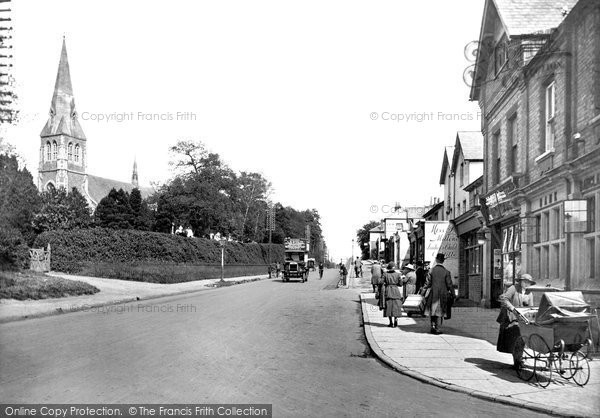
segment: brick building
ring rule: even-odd
[[[482,129],[485,161],[483,181],[484,198],[482,202],[484,247],[483,267],[484,275],[483,298],[486,306],[494,306],[502,289],[523,272],[531,273],[542,286],[549,285],[566,289],[600,290],[600,230],[597,200],[600,195],[600,2],[592,0],[567,0],[559,3],[549,0],[518,2],[507,0],[486,0],[479,41],[480,45],[470,99],[478,101],[482,111]]]

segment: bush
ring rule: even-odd
[[[0,270],[15,270],[28,267],[29,255],[29,249],[20,231],[17,229],[5,226],[0,226]]]
[[[35,247],[41,248],[51,244],[51,266],[53,270],[74,273],[80,272],[91,263],[104,263],[108,262],[133,264],[141,262],[184,263],[221,263],[221,248],[219,243],[213,240],[198,238],[190,238],[167,234],[145,231],[95,228],[66,231],[47,231],[39,235],[35,242]],[[268,264],[268,244],[226,242],[225,247],[227,264]],[[283,260],[283,245],[272,244],[272,260]]]

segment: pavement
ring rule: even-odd
[[[600,416],[600,358],[590,360],[590,381],[583,387],[577,386],[573,381],[564,379],[557,374],[553,374],[551,383],[546,389],[534,384],[535,378],[528,382],[520,380],[512,366],[512,355],[495,351],[499,325],[495,322],[499,309],[486,309],[475,306],[454,307],[451,320],[444,321],[441,335],[430,335],[429,318],[415,316],[398,318],[398,328],[388,328],[389,320],[381,314],[371,287],[369,273],[363,279],[351,279],[349,287],[356,289],[360,296],[366,338],[374,354],[385,363],[399,372],[435,386],[489,400],[555,415],[568,416]]]
[[[147,300],[167,296],[172,296],[214,288],[219,279],[211,279],[172,284],[164,284],[140,282],[73,275],[51,272],[49,275],[88,283],[98,288],[100,292],[90,295],[38,300],[27,300],[23,301],[11,299],[0,299],[0,323],[10,322],[20,320],[79,311],[92,311],[99,310],[103,307],[133,301]],[[267,279],[268,275],[225,278],[224,281],[232,284]]]

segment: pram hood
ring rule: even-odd
[[[591,317],[590,306],[584,299],[582,292],[578,291],[569,291],[565,292],[552,292],[544,293],[541,299],[535,322],[540,325],[549,324],[556,322],[584,321]]]

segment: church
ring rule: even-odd
[[[87,139],[79,122],[72,87],[65,39],[63,38],[62,47],[56,80],[50,108],[49,117],[40,135],[40,147],[38,177],[38,188],[40,192],[53,188],[64,188],[69,191],[74,187],[78,189],[87,200],[90,207],[94,210],[101,199],[109,194],[111,188],[122,189],[130,193],[135,188],[139,188],[143,198],[148,197],[154,190],[149,187],[140,187],[138,181],[137,164],[134,159],[131,183],[119,181],[97,176],[87,173],[88,154],[87,149]]]

